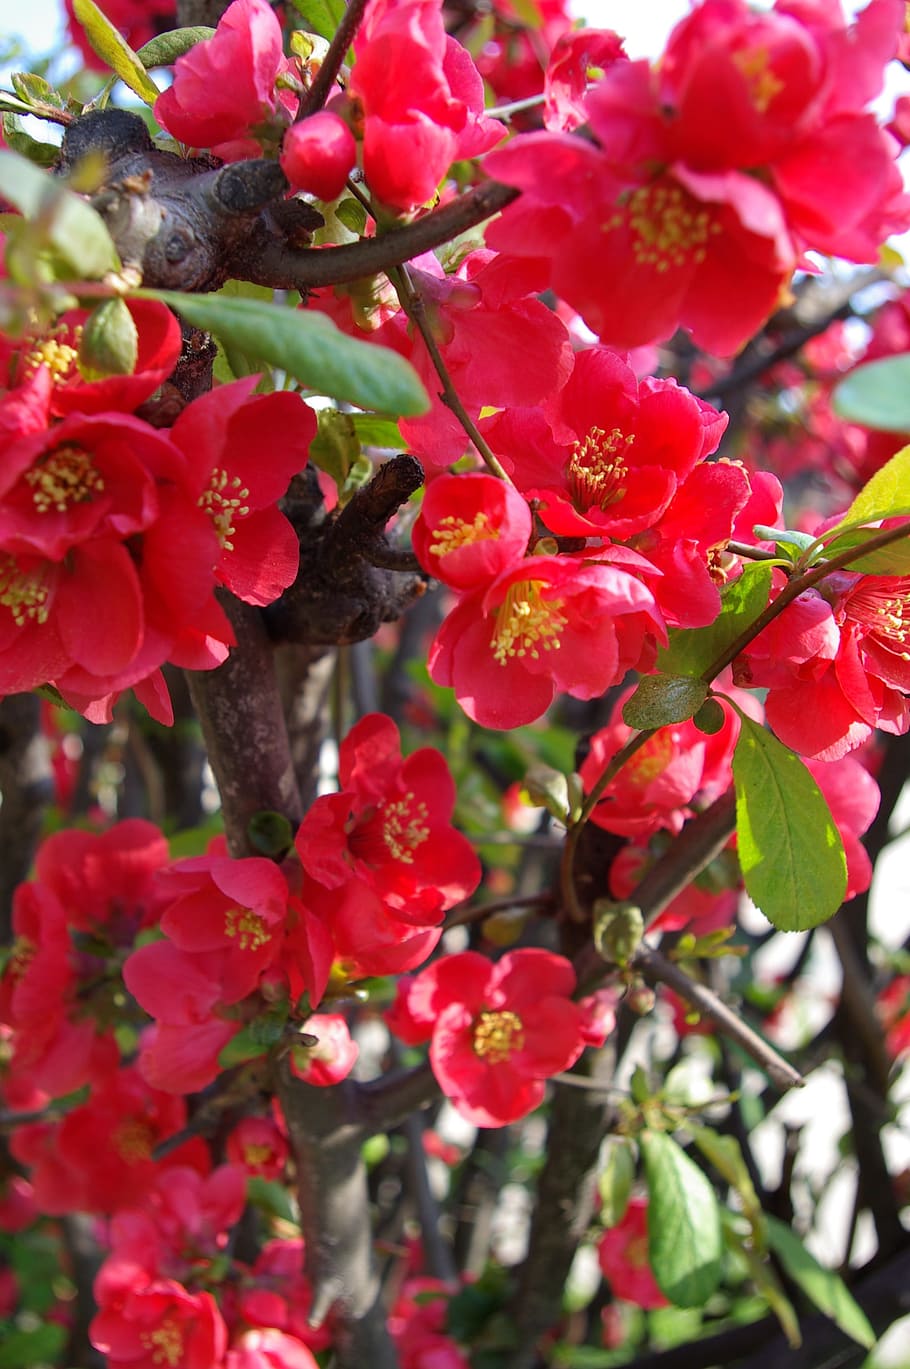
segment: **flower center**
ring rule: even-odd
[[[699,264],[705,260],[708,236],[719,234],[721,229],[709,210],[697,207],[696,201],[679,186],[658,182],[632,190],[626,202],[605,225],[607,230],[628,226],[632,236],[632,249],[636,264],[652,267],[659,273],[689,264]]]
[[[63,514],[73,505],[88,502],[105,488],[104,480],[94,465],[92,458],[86,451],[74,446],[60,446],[24,474],[25,481],[31,487],[33,503],[40,514],[54,510]]]
[[[114,1135],[114,1146],[119,1155],[129,1163],[137,1163],[151,1158],[153,1148],[154,1136],[151,1128],[148,1123],[139,1118],[126,1118],[116,1129]]]
[[[486,540],[497,540],[500,536],[499,529],[491,526],[488,514],[480,510],[470,522],[452,515],[447,516],[441,519],[434,533],[429,549],[431,554],[442,557],[447,555],[463,546]]]
[[[517,1014],[509,1010],[484,1010],[474,1022],[472,1044],[475,1054],[491,1064],[501,1063],[509,1058],[514,1051],[521,1050],[524,1044],[524,1029],[522,1020]]]
[[[543,601],[540,595],[541,581],[524,581],[511,586],[497,612],[491,644],[495,661],[504,665],[509,658],[530,656],[534,660],[540,659],[540,652],[558,649],[561,643],[559,635],[569,622],[562,613],[563,600]]]
[[[78,358],[78,346],[83,329],[79,327],[74,332],[75,346],[52,337],[44,339],[35,345],[24,357],[24,367],[27,374],[31,374],[41,365],[48,366],[54,384],[63,384],[70,378]]]
[[[23,626],[29,618],[39,624],[45,623],[49,615],[48,597],[50,593],[41,572],[37,571],[30,575],[21,572],[15,558],[8,556],[0,556],[0,605],[9,610],[16,625]]]
[[[18,982],[25,974],[37,951],[37,945],[26,936],[20,935],[13,942],[7,963],[7,972],[12,980]]]
[[[247,1143],[243,1149],[244,1162],[252,1168],[263,1165],[273,1157],[273,1150],[268,1146],[261,1143]]]
[[[236,531],[236,520],[249,515],[250,507],[243,502],[250,498],[250,492],[237,476],[231,477],[224,469],[216,468],[212,473],[209,486],[199,497],[198,504],[212,519],[220,543],[225,550],[232,551],[234,547],[231,538]]]
[[[380,810],[382,826],[382,838],[393,859],[409,864],[413,863],[415,849],[426,840],[429,834],[429,828],[426,824],[428,810],[425,802],[416,802],[414,792],[408,792],[402,799],[382,805]]]
[[[627,454],[635,439],[634,434],[626,435],[617,427],[609,432],[595,425],[584,438],[574,443],[566,468],[566,474],[572,499],[576,507],[583,511],[595,506],[605,511],[609,506],[623,499],[626,492],[624,483],[628,474]]]
[[[629,778],[634,784],[645,787],[665,771],[673,756],[674,746],[674,738],[671,729],[661,729],[627,762],[624,768]]]
[[[784,82],[770,69],[770,55],[767,48],[761,47],[752,49],[743,49],[733,54],[732,61],[746,81],[752,103],[758,113],[765,114],[774,99],[784,87]]]
[[[181,1329],[174,1318],[167,1317],[161,1325],[150,1332],[140,1331],[139,1339],[144,1349],[150,1352],[150,1358],[153,1364],[167,1366],[171,1369],[180,1364],[184,1351],[184,1343]]]
[[[226,911],[224,930],[226,937],[236,940],[238,947],[242,950],[258,950],[270,940],[269,933],[264,919],[256,912],[248,908],[234,907]]]
[[[881,577],[874,581],[870,579],[858,582],[858,588],[849,594],[844,607],[847,618],[864,627],[867,634],[887,650],[905,660],[910,660],[910,577]]]

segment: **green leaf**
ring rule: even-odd
[[[156,36],[137,51],[135,55],[146,69],[173,65],[179,57],[184,55],[200,42],[209,40],[215,33],[215,29],[207,26],[191,26],[175,29]]]
[[[393,419],[370,414],[355,414],[351,415],[356,433],[363,446],[396,451],[404,450],[405,445],[397,422]]]
[[[894,455],[885,465],[875,472],[853,501],[836,528],[851,528],[858,525],[872,523],[887,518],[910,513],[910,446],[906,446]]]
[[[766,1215],[767,1226],[770,1245],[789,1276],[817,1308],[832,1320],[848,1337],[870,1350],[876,1341],[876,1335],[867,1317],[838,1274],[820,1264],[788,1226],[775,1218]]]
[[[823,795],[803,761],[763,727],[741,713],[741,729],[733,759],[739,858],[748,894],[773,925],[783,931],[802,931],[816,926],[833,916],[842,903],[846,887],[846,863],[842,840]]]
[[[293,0],[294,7],[303,22],[299,27],[303,27],[309,32],[313,32],[330,41],[334,36],[345,10],[344,0]]]
[[[910,574],[910,525],[907,526],[908,537],[894,542],[856,558],[849,563],[849,569],[875,575],[902,576]],[[861,547],[872,538],[879,535],[881,530],[877,528],[862,528],[843,533],[825,546],[823,553],[826,558],[855,547]]]
[[[340,202],[336,207],[335,216],[351,231],[359,237],[365,232],[367,215],[364,206],[358,201],[349,197]]]
[[[649,1195],[648,1216],[649,1261],[658,1285],[669,1300],[680,1307],[702,1307],[720,1283],[723,1244],[718,1201],[709,1180],[672,1138],[663,1133],[644,1130],[639,1137]]]
[[[635,1159],[631,1142],[627,1138],[611,1137],[608,1143],[605,1163],[598,1177],[598,1189],[601,1201],[599,1217],[605,1227],[613,1227],[619,1224],[626,1212],[635,1175]]]
[[[267,1180],[256,1174],[247,1179],[247,1195],[249,1202],[262,1211],[287,1222],[298,1223],[298,1214],[285,1185],[276,1181]]]
[[[138,332],[130,311],[122,298],[113,298],[104,301],[95,308],[86,321],[79,346],[78,359],[79,370],[86,379],[91,381],[114,375],[129,375],[134,372],[138,354]]]
[[[66,99],[42,77],[34,74],[17,72],[12,74],[10,79],[13,89],[20,99],[34,108],[47,107],[59,110],[66,110]]]
[[[369,480],[373,471],[372,462],[363,454],[355,420],[357,416],[330,409],[318,411],[318,431],[310,447],[310,458],[317,467],[331,476],[338,489],[339,506],[344,507],[355,492]]]
[[[874,361],[856,368],[835,387],[833,394],[833,404],[836,413],[845,420],[873,428],[889,431],[910,433],[910,352]]]
[[[772,569],[767,563],[757,562],[746,566],[740,578],[724,587],[721,594],[722,604],[721,612],[715,622],[703,628],[671,631],[669,647],[659,650],[657,664],[659,669],[669,675],[701,676],[712,663],[760,614],[767,604],[771,586]]]
[[[100,279],[109,272],[120,271],[121,264],[111,237],[101,217],[86,201],[67,189],[59,179],[51,176],[14,152],[0,150],[0,196],[10,201],[27,220],[38,227],[38,235],[51,249],[70,275],[82,280]]]
[[[724,1211],[721,1216],[726,1247],[744,1261],[750,1276],[757,1289],[777,1319],[790,1345],[794,1348],[801,1346],[802,1340],[797,1313],[784,1291],[767,1255],[756,1251],[754,1240],[747,1232],[741,1229],[741,1224],[732,1213]]]
[[[427,411],[429,402],[423,386],[412,366],[390,349],[347,337],[326,316],[250,299],[189,295],[171,291],[142,290],[137,295],[163,300],[192,325],[201,328],[261,359],[265,365],[279,367],[313,391],[366,408],[410,417]]]
[[[45,1365],[59,1362],[67,1340],[66,1328],[56,1323],[49,1322],[28,1330],[11,1330],[4,1334],[0,1352],[0,1369],[34,1369],[34,1365]]]
[[[743,1213],[755,1232],[762,1222],[761,1206],[745,1163],[739,1143],[734,1136],[720,1134],[709,1127],[689,1125],[688,1129],[691,1133],[694,1143],[722,1178],[738,1195]]]
[[[543,807],[560,822],[566,821],[570,806],[568,780],[563,773],[540,762],[535,762],[527,770],[522,785],[532,805]]]
[[[660,675],[643,676],[632,696],[627,700],[622,710],[623,721],[630,727],[642,730],[656,728],[688,720],[697,712],[707,697],[708,687],[702,680],[686,675]]]
[[[52,167],[59,158],[59,147],[52,143],[43,142],[32,137],[23,128],[20,117],[14,113],[4,112],[2,116],[2,130],[4,139],[11,150],[26,158],[31,163],[46,168]]]
[[[247,825],[247,834],[251,845],[263,856],[274,859],[284,856],[293,844],[293,828],[285,815],[279,812],[267,810],[262,810],[253,814]]]
[[[706,735],[715,735],[721,731],[725,724],[726,715],[720,701],[712,696],[706,700],[693,716],[693,722],[697,729]]]
[[[120,33],[93,0],[73,0],[73,11],[93,50],[130,89],[147,105],[153,106],[160,92],[150,79],[142,62]]]

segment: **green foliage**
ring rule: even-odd
[[[733,760],[739,857],[747,892],[773,925],[783,931],[804,931],[829,919],[840,907],[846,888],[846,862],[841,838],[826,802],[805,763],[765,729],[741,713],[741,729]]]
[[[649,1194],[648,1219],[649,1261],[658,1285],[669,1300],[680,1307],[701,1307],[718,1287],[721,1278],[723,1245],[718,1202],[713,1188],[705,1175],[672,1138],[664,1133],[644,1130],[639,1138]]]
[[[910,514],[910,446],[906,446],[894,455],[886,464],[873,474],[853,501],[841,520],[837,525],[838,529],[846,529],[896,516]],[[910,361],[910,357],[894,359]]]
[[[692,717],[700,708],[707,696],[708,687],[702,680],[686,675],[659,674],[646,676],[641,679],[633,695],[626,701],[622,711],[623,720],[632,728],[643,730],[685,721]]]
[[[906,539],[898,540],[850,560],[849,569],[867,574],[890,576],[901,576],[910,575],[910,535]],[[823,550],[824,556],[829,558],[853,548],[860,548],[871,539],[880,535],[880,528],[864,528],[851,530],[839,535],[825,545]]]
[[[220,295],[193,296],[171,291],[139,291],[141,297],[161,299],[191,324],[259,359],[266,366],[278,366],[314,392],[380,412],[410,416],[425,412],[429,405],[423,385],[409,363],[389,349],[347,337],[326,316],[251,299],[233,299]]]
[[[59,149],[55,144],[41,141],[30,136],[24,129],[20,119],[15,113],[4,112],[1,119],[3,136],[9,148],[32,163],[46,169],[54,165],[59,155]]]
[[[106,376],[132,374],[135,369],[138,352],[138,334],[134,320],[125,302],[120,297],[105,300],[94,309],[85,323],[79,348],[78,362],[80,371],[87,380],[96,380]]]
[[[153,106],[158,97],[158,89],[148,76],[142,61],[99,7],[91,0],[73,0],[73,11],[93,50],[111,69],[146,105]]]
[[[633,1145],[627,1138],[611,1137],[607,1145],[606,1159],[598,1177],[598,1189],[601,1201],[599,1217],[605,1227],[617,1226],[625,1214],[635,1176],[636,1166]]]
[[[25,220],[21,227],[27,230],[27,245],[21,234],[16,239],[21,250],[8,255],[8,266],[12,275],[21,282],[23,275],[13,269],[31,263],[36,269],[25,276],[28,281],[69,277],[78,280],[95,280],[120,269],[121,264],[108,230],[98,213],[80,197],[66,188],[62,181],[51,176],[14,152],[0,150],[0,194],[17,208]]]
[[[146,69],[172,65],[201,41],[205,41],[212,37],[215,29],[205,26],[191,26],[176,29],[156,36],[137,51],[136,56]]]
[[[845,420],[881,430],[910,433],[910,354],[906,353],[870,362],[855,369],[838,384],[833,393],[833,404],[836,413]]]
[[[757,562],[745,567],[739,579],[723,587],[721,612],[715,622],[703,628],[671,631],[669,646],[658,653],[658,668],[670,676],[702,676],[711,665],[764,610],[770,594],[772,570],[768,563]]]
[[[338,489],[339,504],[344,507],[356,491],[364,486],[373,474],[372,462],[363,452],[360,437],[354,420],[356,416],[326,408],[318,413],[318,432],[311,445],[309,454],[312,462],[334,480]]]
[[[274,811],[263,810],[252,815],[247,826],[247,834],[251,845],[260,855],[273,859],[280,859],[293,845],[294,829],[285,815]]]
[[[66,1329],[58,1323],[48,1322],[23,1331],[13,1327],[5,1328],[0,1322],[0,1335],[2,1339],[0,1346],[0,1369],[35,1369],[35,1366],[60,1363],[67,1339]]]
[[[846,1287],[839,1275],[820,1264],[788,1226],[773,1217],[766,1216],[769,1243],[789,1276],[817,1308],[834,1321],[845,1334],[867,1349],[871,1349],[876,1340],[876,1335],[866,1315]]]
[[[293,0],[294,7],[302,21],[301,27],[330,41],[334,36],[345,10],[344,0]]]

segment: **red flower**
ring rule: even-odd
[[[354,43],[356,59],[348,86],[364,113],[363,154],[364,173],[372,192],[384,203],[407,212],[431,199],[453,160],[478,156],[500,141],[505,132],[497,122],[483,115],[483,83],[467,51],[446,34],[438,0],[372,0]]]
[[[173,1279],[153,1278],[138,1283],[135,1269],[107,1261],[95,1283],[95,1295],[100,1309],[88,1328],[91,1343],[106,1355],[109,1369],[161,1369],[162,1363],[177,1369],[213,1369],[222,1363],[227,1339],[226,1327],[213,1297],[209,1292],[193,1293]]]
[[[276,76],[289,65],[283,55],[281,24],[267,0],[233,0],[219,20],[214,36],[199,43],[176,61],[173,83],[155,102],[154,113],[160,124],[179,141],[194,147],[214,147],[245,139],[259,126],[275,120],[278,129],[288,118],[280,113],[275,87]]]
[[[826,579],[821,591],[809,590],[798,597],[752,642],[734,666],[738,684],[770,688],[765,704],[767,721],[780,739],[798,753],[817,760],[835,761],[867,740],[875,728],[901,735],[910,725],[910,663],[906,646],[910,632],[910,577],[877,576],[839,573]]]
[[[313,1014],[303,1026],[303,1032],[318,1037],[318,1043],[314,1046],[292,1048],[291,1067],[294,1074],[309,1084],[322,1087],[334,1085],[349,1075],[359,1055],[359,1048],[352,1039],[345,1018],[338,1014]]]
[[[483,1127],[503,1126],[528,1114],[544,1099],[544,1079],[568,1068],[584,1050],[587,1014],[571,1000],[576,978],[568,960],[539,949],[523,949],[505,954],[495,965],[475,951],[446,956],[420,973],[412,984],[408,1002],[413,1015],[431,1027],[430,1062],[443,1091],[466,1120]]]
[[[340,794],[318,797],[306,815],[294,842],[305,870],[324,887],[334,890],[353,881],[368,888],[382,903],[391,917],[419,926],[438,923],[446,910],[469,896],[479,884],[481,871],[477,855],[465,837],[450,826],[456,790],[446,762],[438,751],[426,747],[402,759],[398,729],[389,717],[372,713],[359,721],[341,744],[339,758]]]
[[[847,863],[847,886],[844,897],[846,901],[870,888],[872,867],[868,853],[860,839],[874,820],[880,804],[881,794],[878,784],[860,760],[849,755],[832,762],[807,761],[807,766],[827,803],[844,844]]]
[[[225,1369],[319,1369],[318,1363],[306,1345],[286,1332],[271,1327],[262,1330],[253,1329],[245,1331],[228,1351],[224,1361]]]
[[[296,395],[285,391],[254,397],[256,377],[248,377],[217,388],[186,406],[171,430],[173,441],[184,452],[189,470],[189,488],[214,527],[221,549],[215,565],[215,578],[247,603],[263,605],[273,602],[294,580],[300,556],[295,530],[276,506],[293,476],[304,468],[316,429],[315,413]]]
[[[182,342],[179,324],[171,309],[155,300],[127,299],[126,303],[137,329],[137,359],[132,373],[89,380],[83,376],[77,365],[79,345],[88,310],[70,311],[60,316],[51,333],[25,339],[17,351],[6,338],[0,336],[0,359],[15,369],[20,383],[44,367],[52,382],[49,411],[56,417],[72,413],[93,414],[111,410],[132,411],[145,401],[173,371],[180,356]]]
[[[273,1118],[260,1116],[249,1116],[241,1119],[228,1135],[225,1148],[227,1157],[231,1164],[242,1167],[249,1174],[272,1180],[280,1179],[289,1153],[289,1145]]]
[[[622,1219],[616,1226],[605,1231],[598,1244],[598,1258],[602,1272],[608,1280],[615,1296],[647,1309],[669,1306],[668,1301],[657,1285],[648,1262],[647,1199],[632,1197]]]
[[[482,473],[438,476],[428,487],[412,533],[415,553],[427,572],[453,588],[463,590],[485,587],[499,574],[509,569],[524,557],[532,532],[532,516],[526,499],[504,481]]]
[[[337,114],[327,110],[322,110],[291,126],[285,134],[280,159],[280,164],[293,190],[307,192],[324,201],[334,200],[342,193],[348,176],[355,165],[357,149],[355,139],[348,126]]]
[[[595,698],[623,678],[629,669],[646,667],[657,641],[665,641],[665,628],[650,590],[627,572],[612,565],[587,563],[569,556],[531,556],[497,578],[485,592],[478,590],[462,596],[439,629],[429,654],[430,676],[438,684],[451,686],[467,715],[485,727],[512,728],[542,716],[560,690],[581,699]]]

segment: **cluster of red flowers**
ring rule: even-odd
[[[180,355],[180,328],[170,311],[156,302],[132,301],[129,306],[139,341],[135,373],[91,380],[80,369],[79,345],[84,316],[65,315],[53,332],[15,345],[0,339],[3,360],[14,383],[0,399],[0,429],[4,436],[4,467],[0,482],[0,693],[21,692],[49,682],[92,720],[110,719],[111,704],[121,690],[132,687],[155,718],[172,722],[170,701],[159,669],[165,660],[195,670],[220,665],[235,637],[213,591],[219,583],[249,603],[270,604],[295,578],[298,560],[297,535],[275,505],[293,475],[305,465],[316,418],[299,397],[286,392],[254,397],[255,377],[236,381],[189,403],[169,431],[158,430],[134,413],[171,373]],[[271,439],[272,461],[259,461],[260,444]]]

